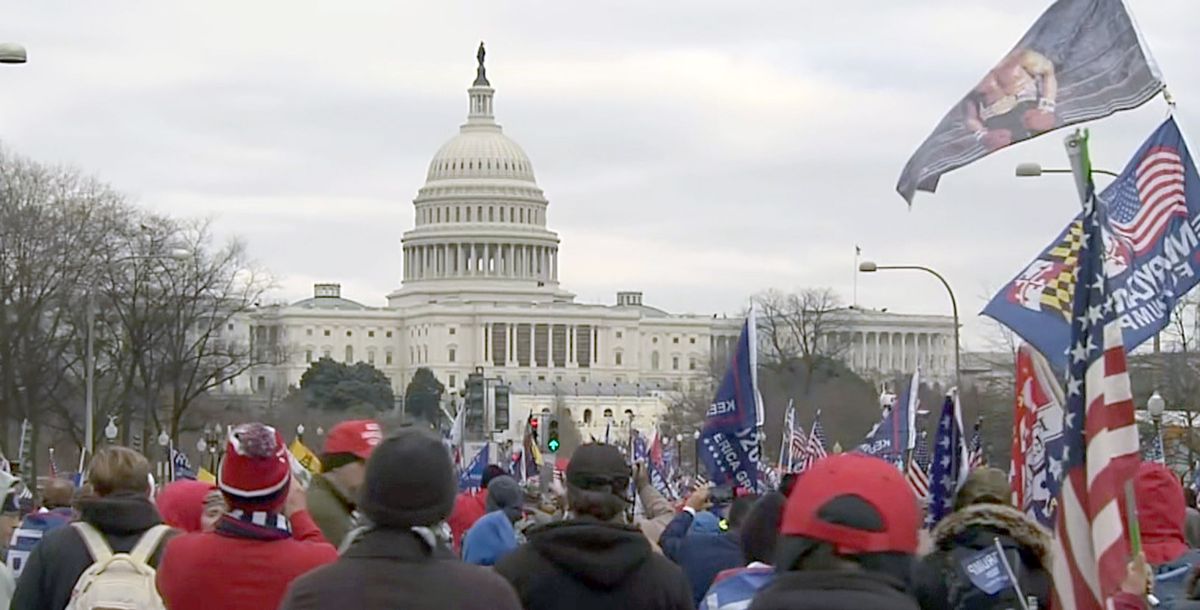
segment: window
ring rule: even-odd
[[[368,364],[374,365],[375,364],[376,356],[374,351],[368,351],[367,356],[367,360]]]
[[[659,370],[660,366],[660,357],[658,352],[654,351],[651,355],[651,366],[652,370]]]
[[[654,337],[652,340],[653,345],[658,343],[658,337]]]
[[[588,426],[592,420],[592,411],[589,407],[583,411],[583,423]]]
[[[227,325],[227,330],[232,331],[234,330],[234,325],[231,323]]]
[[[352,337],[352,331],[348,330],[346,332],[346,336],[348,337]]]
[[[696,360],[693,356],[693,358],[689,358],[689,365],[688,369],[693,371],[696,370]]]
[[[451,388],[456,388],[456,375],[451,373],[448,377],[448,386]]]
[[[694,337],[690,337],[689,341],[692,345],[696,344],[696,338]]]
[[[261,375],[257,377],[257,389],[260,391],[265,391],[266,387],[266,381],[265,377]]]
[[[348,365],[354,361],[353,354],[353,346],[346,346],[345,351],[345,361]]]
[[[325,329],[323,333],[324,335],[324,336],[328,337],[331,336],[331,331],[327,329]]]
[[[607,419],[612,418],[613,414],[613,412],[611,408],[606,408],[603,412],[603,417]]]
[[[386,333],[386,337],[388,338],[392,338],[393,334],[392,331],[387,331]]]
[[[619,366],[623,366],[623,352],[616,352],[614,356],[615,365]]]
[[[368,331],[368,337],[371,338],[375,337],[375,331],[371,330],[372,331]]]
[[[630,409],[626,409],[624,413],[627,419],[631,419],[635,416],[634,415],[633,411]]]
[[[313,351],[311,350],[306,350],[305,355],[305,362],[310,364],[313,360]]]
[[[313,329],[309,328],[310,329],[306,329],[306,335],[308,336],[312,336],[313,334]]]
[[[456,362],[456,349],[452,348],[449,348],[448,353],[448,361],[452,363]]]
[[[448,329],[448,334],[452,336],[456,335],[456,329],[455,327],[452,327]]]
[[[422,360],[423,362],[427,362],[429,361],[428,352],[428,347],[427,345],[422,347]]]
[[[327,350],[323,350],[322,354],[322,358],[326,359],[331,358],[331,354],[330,350],[325,349]]]
[[[679,337],[674,337],[673,340],[673,344],[679,344]]]
[[[616,339],[622,339],[623,337],[623,331],[618,330],[615,334]]]
[[[674,356],[673,358],[672,356],[672,369],[675,370],[679,370],[680,359],[678,356]]]
[[[390,351],[386,353],[385,359],[385,363],[388,365],[392,365],[393,361],[393,355]]]

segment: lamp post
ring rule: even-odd
[[[1148,400],[1147,405],[1147,409],[1152,419],[1154,430],[1154,442],[1157,443],[1163,452],[1163,460],[1166,461],[1165,450],[1165,445],[1162,441],[1161,423],[1165,409],[1165,401],[1156,389]]]
[[[900,270],[925,272],[937,278],[946,290],[951,301],[954,327],[955,359],[955,374],[956,386],[961,386],[961,359],[960,326],[957,300],[951,287],[945,278],[938,272],[928,267],[916,265],[879,265],[872,261],[863,261],[859,267],[859,271],[865,273],[873,273],[879,271]]]
[[[17,43],[0,43],[0,64],[22,64],[27,62],[27,53],[25,48],[21,45]]]
[[[1043,168],[1039,163],[1033,162],[1024,162],[1017,165],[1015,169],[1015,175],[1018,177],[1039,177],[1045,174],[1073,174],[1073,170],[1069,169],[1047,168]],[[1092,168],[1092,173],[1106,175],[1115,178],[1120,176],[1116,173],[1108,170]]]
[[[699,480],[700,465],[699,462],[700,444],[701,432],[697,430],[693,433],[694,445],[694,478],[693,483]]]
[[[85,452],[89,457],[94,454],[94,394],[95,372],[94,342],[95,338],[95,290],[93,284],[88,286],[86,300],[86,336],[85,359]],[[167,259],[184,260],[192,256],[191,251],[183,249],[173,249],[167,254],[127,256],[113,261],[107,265],[111,268],[129,262],[140,260],[162,260]],[[3,45],[0,45],[0,55],[3,51]]]
[[[301,423],[296,426],[296,431],[297,439],[303,444],[303,435],[305,431],[305,426]]]

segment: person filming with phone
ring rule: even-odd
[[[732,488],[698,486],[688,498],[681,512],[677,514],[664,531],[659,541],[663,554],[682,568],[689,581],[693,593],[694,603],[698,604],[718,574],[722,571],[744,565],[742,548],[737,531],[742,519],[754,502],[755,496],[742,496],[735,499]],[[724,510],[726,517],[723,521],[715,511]]]

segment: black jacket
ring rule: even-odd
[[[779,574],[773,583],[756,595],[749,610],[917,610],[918,606],[915,600],[905,592],[903,583],[893,577],[880,573],[864,571],[793,571]]]
[[[587,519],[577,519],[548,524],[529,530],[527,544],[504,557],[494,568],[512,584],[526,610],[552,610],[561,608],[571,610],[690,610],[694,607],[688,582],[679,567],[652,550],[648,541],[638,529],[632,526],[604,523]]]
[[[76,582],[93,561],[82,538],[73,527],[62,527],[50,532],[34,547],[19,580],[11,602],[10,610],[62,610],[68,602]],[[146,496],[115,494],[107,497],[80,500],[80,519],[99,530],[115,553],[130,552],[146,530],[162,522],[155,507]],[[149,562],[156,567],[167,539],[178,532],[171,531],[163,539]]]
[[[994,546],[996,539],[1000,541],[1025,596],[1037,596],[1039,608],[1049,608],[1051,586],[1049,558],[1051,542],[1050,534],[1015,508],[995,504],[982,504],[967,507],[945,518],[932,532],[934,551],[922,559],[914,571],[914,590],[923,610],[986,610],[1020,607],[1013,587],[1006,587],[991,596],[971,582],[964,567],[970,557]]]
[[[520,606],[516,595],[508,583],[488,569],[464,564],[447,552],[435,551],[409,530],[381,529],[369,530],[355,541],[335,563],[321,567],[297,579],[291,586],[279,610],[320,610],[334,608],[349,610],[389,610],[399,608],[418,610],[456,609],[461,610],[519,610]]]

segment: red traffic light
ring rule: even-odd
[[[530,422],[531,427],[535,430],[538,429],[539,425],[539,418],[532,418]]]

